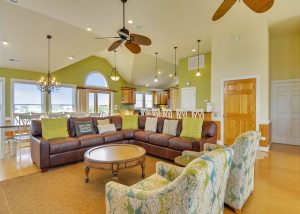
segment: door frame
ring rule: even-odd
[[[5,122],[6,118],[6,95],[5,97],[6,88],[5,81],[6,81],[4,77],[0,77],[0,79],[2,82],[2,109],[3,113],[2,111],[4,121],[0,121],[2,122]]]
[[[271,83],[271,88],[270,95],[271,99],[270,106],[271,104],[270,109],[270,115],[272,121],[273,118],[273,103],[275,98],[274,97],[275,84],[280,83],[287,83],[296,82],[300,82],[300,79],[287,79],[285,80],[272,80]],[[271,143],[273,139],[272,140],[273,136],[272,136],[273,134],[273,130],[272,133],[270,137]],[[286,145],[290,145],[288,144],[283,144]]]
[[[235,80],[252,79],[256,79],[256,131],[259,131],[259,126],[260,120],[259,122],[260,114],[260,79],[259,75],[245,75],[247,76],[243,76],[233,77],[223,78],[221,81],[221,115],[220,119],[221,127],[221,137],[220,144],[223,145],[224,145],[224,83],[227,81]]]

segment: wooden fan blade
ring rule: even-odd
[[[141,49],[139,45],[137,44],[132,43],[128,41],[125,43],[125,45],[132,53],[136,54],[140,53]]]
[[[224,16],[235,3],[238,0],[224,0],[222,4],[220,6],[215,13],[212,18],[213,21],[215,21],[219,19]]]
[[[116,49],[122,44],[123,40],[119,40],[112,43],[112,44],[108,49],[108,51],[114,51]]]
[[[146,46],[151,45],[152,41],[151,43],[151,39],[145,36],[137,34],[130,34],[130,39],[132,43],[140,45],[144,45]]]
[[[252,10],[257,13],[262,13],[268,10],[273,6],[274,2],[274,0],[243,0],[246,5]]]
[[[121,38],[119,37],[97,37],[94,39],[102,39],[115,38]]]

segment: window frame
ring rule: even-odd
[[[87,88],[88,87],[103,89],[108,89],[109,87],[109,83],[106,77],[102,72],[98,71],[93,71],[89,72],[85,77],[84,84]],[[104,87],[93,85],[91,85],[87,84],[87,80],[90,75],[95,74],[95,73],[98,74],[103,77],[106,82],[106,85],[108,86]]]
[[[145,92],[144,95],[144,108],[149,108],[148,107],[146,107],[146,95],[151,95],[152,97],[152,107],[149,107],[152,108],[153,108],[154,104],[153,99],[153,93],[149,92]]]
[[[73,100],[72,104],[73,108],[73,112],[76,112],[77,108],[77,104],[76,106],[77,102],[76,97],[77,92],[76,85],[72,84],[61,84],[61,87],[67,88],[71,88],[73,89],[72,100]],[[52,105],[51,101],[52,97],[52,92],[49,97],[48,108],[49,112],[52,112]]]
[[[40,90],[37,87],[38,81],[31,80],[17,79],[11,79],[10,84],[10,92],[11,90],[10,97],[10,110],[11,114],[15,113],[14,110],[14,85],[15,83],[19,83],[31,85],[36,85],[37,90]],[[46,94],[45,92],[41,92],[41,113],[45,113],[46,111]]]
[[[6,118],[6,107],[5,100],[6,102],[5,97],[5,88],[6,90],[5,85],[5,79],[4,77],[0,77],[0,81],[2,82],[2,112],[3,110],[2,115],[4,120],[0,122],[4,122]],[[0,117],[1,119],[1,115]]]
[[[134,106],[134,109],[138,109],[137,110],[142,108],[146,108],[148,109],[153,108],[154,103],[153,100],[153,94],[150,92],[136,92],[135,96],[137,96],[137,94],[142,94],[143,96],[143,106],[141,107],[137,107],[135,106],[136,104]],[[146,107],[146,95],[152,95],[152,107],[148,108],[150,107]],[[137,97],[136,100],[137,102]]]

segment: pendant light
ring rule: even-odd
[[[197,59],[198,63],[198,66],[197,71],[195,76],[197,77],[201,76],[200,69],[199,60],[200,56],[199,49],[199,44],[201,40],[197,40],[198,44],[198,61]]]
[[[177,64],[176,66],[177,59],[176,52],[177,48],[175,45],[174,49],[175,53],[175,59],[174,63],[175,67],[174,72],[174,78],[176,81],[177,77]]]
[[[117,81],[120,79],[117,68],[116,61],[116,52],[118,51],[114,50],[115,64],[114,68],[112,68],[110,79],[111,77],[111,81],[112,80],[116,82]]]
[[[55,77],[52,78],[51,76],[50,69],[50,41],[52,37],[51,35],[47,35],[48,43],[48,69],[47,78],[41,77],[41,78],[38,82],[38,83],[37,87],[39,88],[41,92],[48,92],[46,93],[51,94],[51,92],[58,91],[60,87],[61,86],[59,82],[56,81]]]
[[[155,53],[156,57],[156,70],[154,82],[158,82],[157,73],[158,69],[157,68],[157,55],[158,53],[157,52]]]

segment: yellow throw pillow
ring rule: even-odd
[[[129,129],[138,129],[138,115],[123,115],[122,118],[122,130]]]
[[[51,118],[53,119],[47,118],[43,118],[41,119],[42,133],[43,138],[48,139],[58,138],[63,137],[69,137],[68,131],[67,128],[67,122],[68,118],[64,117],[60,118]]]
[[[182,133],[181,131],[180,137],[189,137],[199,139],[201,138],[202,131],[203,119],[197,118],[189,118],[185,117],[187,118],[183,118],[182,123]]]

